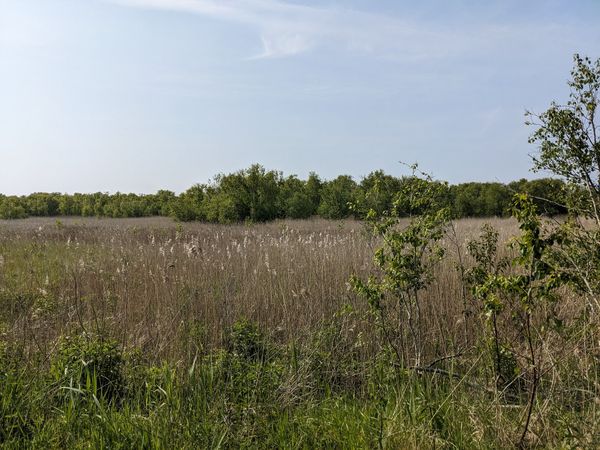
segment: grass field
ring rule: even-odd
[[[519,371],[521,355],[513,355],[515,381],[503,392],[495,388],[490,366],[485,316],[464,282],[464,271],[473,265],[466,243],[477,237],[484,222],[494,225],[503,244],[519,231],[511,219],[467,219],[456,222],[442,241],[447,255],[435,268],[433,281],[421,297],[423,352],[419,368],[398,370],[388,363],[387,351],[374,329],[365,300],[356,295],[348,282],[353,274],[364,277],[374,272],[373,253],[378,244],[356,221],[282,221],[257,225],[178,224],[167,219],[96,219],[64,218],[0,221],[0,378],[0,440],[7,446],[161,448],[235,447],[336,448],[508,448],[518,441],[527,401],[519,387],[528,381]],[[596,311],[566,291],[552,307],[565,324],[565,332],[553,335],[544,349],[543,381],[527,441],[529,446],[578,448],[600,445],[598,337]],[[510,251],[502,244],[498,258],[509,256]],[[508,314],[505,334],[511,339]],[[585,317],[586,327],[575,327]]]

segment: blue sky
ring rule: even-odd
[[[205,182],[216,173],[234,171],[256,163],[303,177],[313,170],[328,179],[345,172],[359,178],[377,168],[399,176],[406,171],[397,161],[416,162],[436,177],[454,182],[486,180],[506,181],[532,176],[528,154],[536,150],[526,142],[531,130],[524,126],[524,109],[543,111],[552,99],[565,100],[573,52],[600,58],[600,2],[595,0],[497,1],[303,0],[0,0],[0,193],[23,194],[38,191],[79,192],[103,191],[150,192],[165,188],[180,192],[196,182]]]

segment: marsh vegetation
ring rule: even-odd
[[[416,165],[390,197],[377,181],[358,200],[341,196],[345,208],[361,220],[282,220],[258,223],[271,218],[262,190],[246,190],[245,202],[218,201],[229,212],[251,205],[245,223],[221,224],[173,221],[165,218],[133,219],[35,218],[0,222],[0,441],[5,447],[128,448],[476,448],[534,447],[587,448],[600,446],[600,133],[595,116],[600,88],[600,63],[575,55],[570,101],[527,119],[536,128],[530,140],[540,147],[533,166],[561,177],[560,198],[565,217],[550,218],[542,206],[550,200],[519,192],[506,205],[512,218],[461,219],[448,200],[449,186],[420,173]],[[258,171],[262,178],[272,176],[256,167],[231,178],[240,181]]]
[[[528,377],[525,347],[511,326],[518,308],[511,305],[496,326],[504,344],[501,363],[502,384],[499,388],[484,305],[471,294],[465,274],[479,265],[469,246],[486,222],[498,231],[498,252],[491,264],[515,256],[503,243],[519,231],[515,219],[470,219],[457,221],[438,244],[446,250],[444,258],[433,265],[433,279],[420,296],[419,357],[411,345],[405,349],[403,369],[377,331],[368,305],[350,286],[351,275],[366,277],[374,271],[373,252],[379,243],[359,221],[282,221],[259,225],[175,224],[167,220],[30,219],[0,223],[0,291],[2,335],[2,438],[5,445],[161,447],[236,446],[293,447],[488,447],[509,446],[518,439],[526,403]],[[564,325],[544,343],[544,381],[530,431],[535,442],[560,445],[590,445],[597,440],[597,330],[589,319],[597,313],[566,291],[552,308]],[[410,338],[405,321],[394,325]]]

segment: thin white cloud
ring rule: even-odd
[[[393,53],[400,57],[411,59],[453,53],[453,47],[461,47],[464,36],[450,32],[441,33],[426,29],[421,24],[406,22],[368,13],[338,8],[320,8],[287,3],[275,0],[110,0],[122,5],[193,13],[221,20],[237,22],[257,29],[263,44],[263,51],[256,58],[289,56],[305,52],[321,44],[335,43],[349,49],[367,52]]]
[[[128,6],[186,12],[226,21],[236,22],[256,29],[263,47],[262,52],[247,59],[271,58],[300,54],[320,45],[336,45],[354,51],[373,53],[391,58],[410,61],[438,58],[450,58],[454,56],[488,52],[494,49],[524,42],[534,42],[539,39],[546,39],[549,33],[564,35],[567,31],[554,25],[524,24],[518,25],[476,24],[469,27],[453,28],[416,19],[403,19],[336,7],[317,7],[287,3],[280,0],[108,0]]]
[[[282,33],[272,34],[264,33],[261,37],[263,48],[263,52],[247,59],[259,59],[272,57],[293,55],[305,52],[311,48],[315,42],[308,36],[296,33]]]

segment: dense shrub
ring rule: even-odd
[[[228,352],[243,359],[250,361],[264,359],[267,353],[267,342],[265,336],[261,333],[256,324],[251,322],[246,319],[243,319],[236,322],[231,328],[226,335],[225,342],[225,347]]]
[[[124,395],[126,386],[123,374],[124,359],[120,347],[116,341],[85,333],[63,338],[59,345],[58,351],[52,363],[52,372],[56,380],[63,385],[89,391],[95,395],[111,400],[119,400]]]

